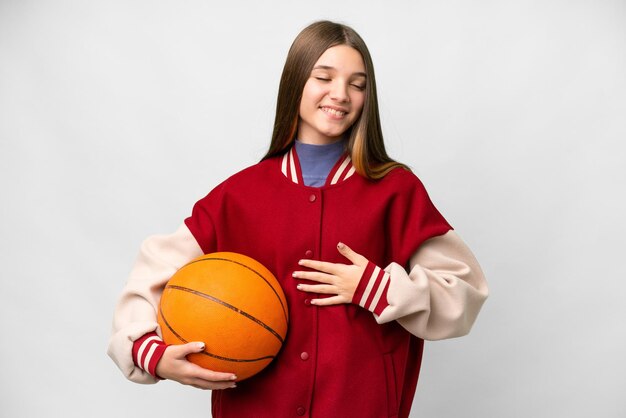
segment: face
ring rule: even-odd
[[[366,78],[364,62],[359,52],[355,49],[346,45],[339,45],[327,49],[320,57],[316,63],[304,87],[299,110],[299,117],[297,138],[302,142],[314,144],[327,144],[339,140],[360,116],[364,103]]]

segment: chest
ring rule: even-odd
[[[369,259],[384,265],[389,260],[388,247],[389,236],[388,219],[388,203],[366,187],[361,187],[357,184],[333,188],[318,188],[296,187],[290,184],[243,188],[224,200],[216,222],[218,250],[242,252],[249,255],[266,265],[275,273],[280,274],[285,267],[302,258],[316,259],[332,262],[345,262],[336,249],[337,243],[341,241]]]

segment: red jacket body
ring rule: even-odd
[[[424,341],[412,335],[396,322],[378,324],[371,312],[355,304],[316,307],[307,303],[310,298],[322,297],[298,291],[291,273],[301,268],[297,262],[304,258],[333,262],[348,263],[337,251],[337,243],[341,241],[380,267],[395,262],[407,268],[410,257],[425,240],[446,233],[451,227],[432,204],[423,186],[414,174],[401,168],[395,169],[379,181],[370,181],[358,175],[347,176],[331,185],[343,157],[331,172],[327,184],[320,188],[303,186],[295,159],[286,168],[297,175],[291,179],[285,172],[285,159],[278,157],[265,160],[234,175],[219,185],[195,205],[192,214],[185,222],[204,252],[230,251],[245,254],[259,261],[272,271],[283,287],[288,303],[290,322],[286,341],[277,358],[260,374],[239,383],[237,388],[213,392],[212,408],[213,418],[271,418],[290,417],[339,418],[362,417],[371,418],[408,417],[418,378]]]

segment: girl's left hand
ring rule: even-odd
[[[368,263],[368,259],[361,255],[355,252],[343,243],[339,243],[337,246],[339,252],[354,264],[333,263],[314,260],[300,260],[299,264],[318,271],[295,271],[292,276],[297,279],[304,279],[314,281],[321,284],[297,284],[298,290],[314,293],[336,295],[327,298],[315,299],[311,299],[311,304],[319,306],[326,306],[344,303],[351,303],[353,296]]]

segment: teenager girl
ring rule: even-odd
[[[261,162],[230,177],[195,204],[191,214],[174,234],[147,238],[115,311],[109,354],[129,379],[143,384],[169,379],[213,391],[212,410],[214,418],[347,417],[408,417],[419,374],[424,339],[433,340],[460,336],[468,333],[487,295],[487,286],[475,257],[431,202],[420,180],[405,166],[386,155],[380,124],[374,70],[366,44],[351,27],[323,20],[307,27],[297,36],[289,52],[281,78],[272,142]],[[290,329],[281,353],[269,367],[254,377],[235,385],[236,376],[203,369],[187,361],[185,355],[202,351],[218,355],[202,342],[167,346],[163,345],[155,314],[163,287],[173,273],[191,259],[215,251],[234,251],[253,257],[270,269],[281,283],[289,303]]]

